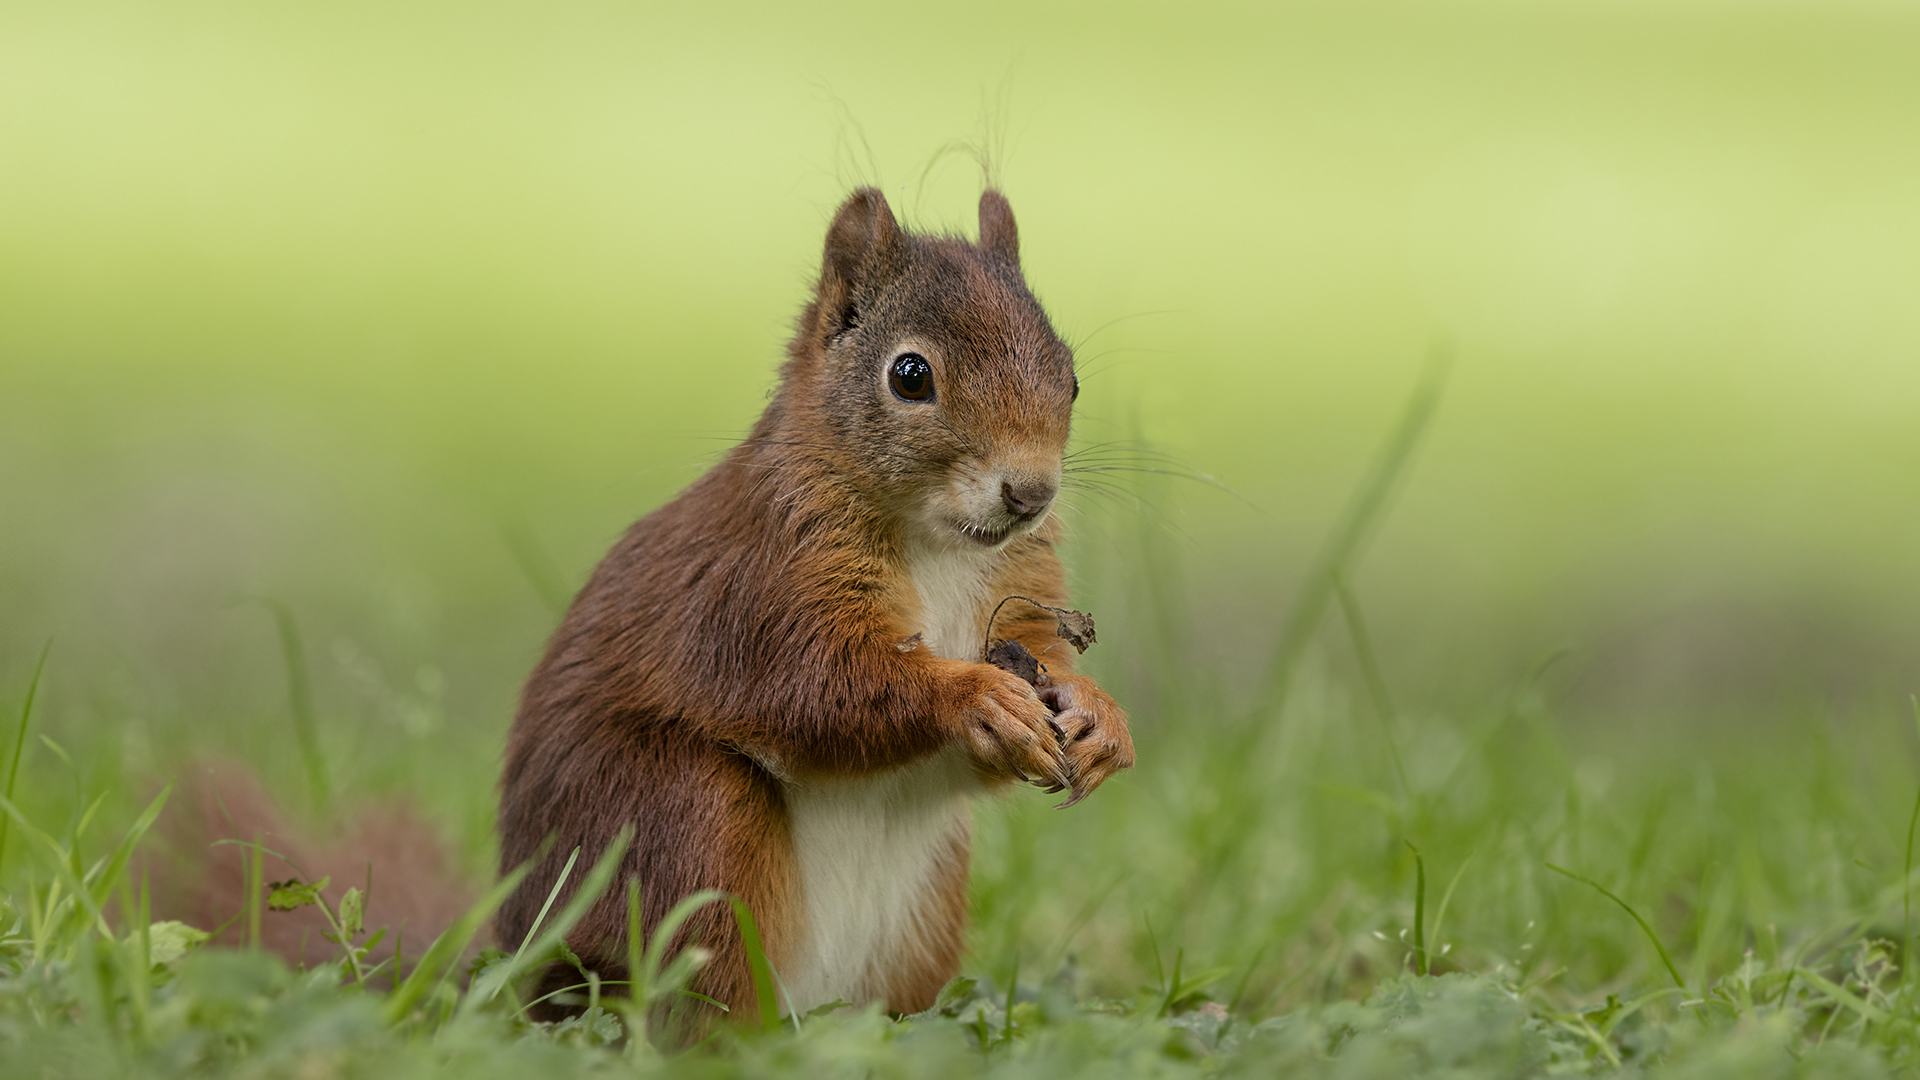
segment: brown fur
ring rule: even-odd
[[[979,661],[896,647],[919,627],[920,600],[905,564],[927,490],[979,461],[1004,469],[1006,498],[1056,485],[1076,389],[1071,356],[1022,280],[1012,211],[996,191],[981,198],[981,244],[901,232],[880,193],[866,188],[844,203],[829,229],[816,294],[801,316],[776,395],[745,441],[677,498],[636,523],[593,573],[530,678],[507,745],[500,816],[502,872],[533,858],[549,836],[557,843],[501,910],[496,924],[503,943],[518,944],[576,844],[589,862],[626,823],[638,829],[622,871],[643,883],[647,927],[691,891],[719,887],[747,899],[778,968],[803,930],[784,784],[793,778],[858,776],[897,768],[957,744],[996,783],[1023,777],[1087,790],[1133,760],[1123,712],[1089,680],[1072,676],[1069,649],[1047,651],[1069,743],[1055,741],[1050,711],[1027,683]],[[890,1009],[925,1007],[959,963],[968,851],[962,836],[939,865],[936,911],[923,912],[928,940],[879,978]],[[699,989],[749,1015],[754,997],[730,912],[712,905],[690,924],[684,939],[715,950]],[[997,550],[997,589],[1065,602],[1052,520]],[[612,979],[623,965],[625,900],[610,893],[570,936],[576,951]],[[903,406],[888,390],[886,368],[903,345],[924,353],[934,366],[935,403]],[[1009,604],[994,629],[1041,651],[1055,641],[1050,620]]]

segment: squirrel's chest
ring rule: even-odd
[[[980,660],[986,631],[985,621],[993,599],[990,585],[992,562],[981,554],[952,550],[910,555],[906,563],[920,606],[918,627],[923,643],[944,659]]]
[[[944,946],[956,950],[964,900],[968,821],[967,797],[980,791],[979,782],[963,755],[950,749],[901,768],[863,777],[789,784],[786,795],[802,905],[801,931],[783,974],[790,1007],[802,1010],[839,999],[857,1003],[889,997],[917,970],[945,971],[936,958]],[[920,610],[908,623],[921,635],[922,645],[943,658],[979,659],[990,597],[990,561],[966,552],[941,552],[907,559]]]

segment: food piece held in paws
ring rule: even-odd
[[[1035,656],[1020,642],[1002,638],[994,642],[986,653],[986,662],[1023,679],[1038,689],[1051,684],[1044,669]]]

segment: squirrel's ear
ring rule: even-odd
[[[979,203],[979,247],[991,255],[1010,264],[1019,264],[1019,244],[1016,224],[1010,204],[998,190],[988,189],[982,193]]]
[[[877,189],[869,187],[856,190],[837,211],[826,237],[817,303],[823,336],[832,336],[851,328],[859,322],[860,307],[901,271],[906,240],[883,196]]]

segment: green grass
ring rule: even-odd
[[[637,1019],[678,1003],[700,957],[663,951],[677,921],[720,894],[691,896],[632,958],[640,1006],[582,968],[587,1015],[555,1026],[524,1019],[531,965],[566,956],[561,938],[612,880],[612,855],[585,871],[585,888],[528,934],[458,970],[504,885],[399,971],[365,962],[383,929],[361,925],[365,895],[281,886],[267,905],[258,857],[234,912],[254,925],[283,908],[318,903],[337,956],[300,971],[263,952],[205,947],[202,930],[155,918],[133,855],[166,806],[166,790],[117,835],[102,813],[133,777],[75,769],[69,812],[29,732],[41,668],[27,687],[4,774],[27,763],[28,789],[8,792],[0,851],[0,1042],[13,1075],[406,1075],[637,1074],[779,1076],[1091,1075],[1526,1076],[1553,1073],[1733,1076],[1907,1073],[1920,1061],[1920,997],[1907,973],[1915,786],[1909,723],[1902,715],[1747,716],[1681,731],[1625,719],[1615,731],[1574,730],[1554,714],[1551,661],[1474,707],[1448,712],[1397,707],[1351,577],[1359,551],[1413,458],[1439,389],[1430,379],[1415,395],[1312,568],[1330,584],[1303,590],[1258,693],[1235,697],[1177,635],[1183,613],[1129,609],[1139,684],[1141,766],[1067,814],[1020,795],[980,806],[968,970],[927,1014],[898,1019],[854,1008],[783,1019],[757,950],[758,1023],[724,1026],[694,1049]],[[328,768],[306,751],[313,710],[292,613],[275,608],[294,679],[288,791]],[[306,799],[326,821],[326,786],[315,782]],[[43,741],[44,755],[74,764],[57,741]],[[1324,617],[1337,599],[1345,633]]]
[[[754,1075],[1526,1075],[1552,1071],[1741,1077],[1916,1072],[1916,985],[1907,962],[1920,772],[1910,697],[1920,686],[1920,501],[1909,497],[1920,448],[1920,204],[1913,184],[1920,20],[1897,4],[1218,2],[1189,11],[987,0],[954,10],[865,3],[275,5],[18,0],[0,11],[0,791],[0,1075],[371,1075],[665,1071]],[[760,410],[832,208],[852,183],[876,182],[917,227],[967,229],[979,177],[946,145],[972,135],[996,146],[1030,278],[1083,361],[1078,438],[1177,475],[1095,472],[1067,500],[1073,595],[1101,624],[1085,663],[1132,711],[1141,765],[1066,812],[1024,792],[978,807],[967,975],[936,1014],[898,1023],[857,1010],[735,1031],[688,1055],[629,1038],[619,1008],[558,1030],[516,1019],[541,941],[503,943],[476,985],[453,959],[484,905],[438,948],[406,935],[412,981],[372,967],[345,880],[327,889],[335,959],[298,972],[254,952],[197,946],[159,889],[167,829],[206,754],[246,762],[300,830],[326,835],[357,810],[402,796],[442,830],[457,866],[490,879],[495,776],[515,693],[569,594],[627,523],[693,479]],[[247,834],[249,884],[222,915],[258,941],[279,867]],[[686,964],[643,950],[645,994],[672,1001]],[[1453,343],[1444,389],[1408,395],[1435,340]]]
[[[632,1038],[614,997],[585,1020],[547,1028],[519,1018],[521,961],[545,957],[578,910],[560,909],[528,948],[479,966],[474,989],[441,977],[478,919],[457,926],[397,990],[393,971],[361,972],[345,954],[301,973],[264,954],[190,947],[177,924],[141,922],[143,883],[129,878],[130,852],[161,808],[159,800],[122,836],[93,814],[51,828],[2,803],[15,827],[0,918],[0,1039],[9,1075],[276,1075],[323,1067],[331,1075],[654,1073],[736,1075],[1175,1075],[1271,1074],[1508,1076],[1645,1070],[1664,1075],[1872,1075],[1911,1068],[1920,1042],[1920,1004],[1902,966],[1906,783],[1872,783],[1870,757],[1911,751],[1899,718],[1790,736],[1764,732],[1740,750],[1690,757],[1646,734],[1632,772],[1607,781],[1575,764],[1538,695],[1524,691],[1478,715],[1395,720],[1410,784],[1400,792],[1376,724],[1309,668],[1296,703],[1229,757],[1200,716],[1167,716],[1142,733],[1142,769],[1065,815],[1017,798],[982,810],[970,973],[933,1013],[897,1022],[857,1010],[733,1032],[689,1053],[666,1052]],[[652,953],[642,965],[668,994],[689,972]],[[349,949],[373,928],[349,927]]]

